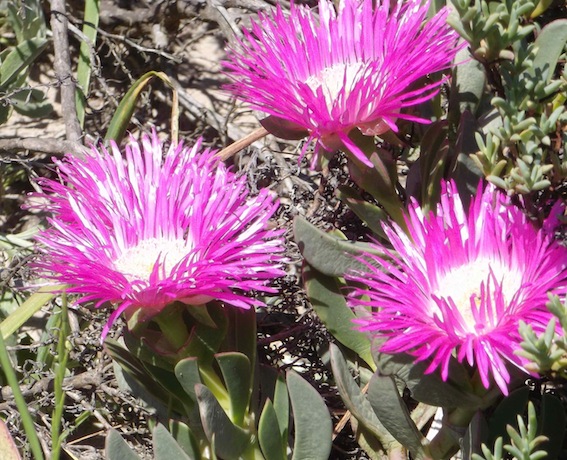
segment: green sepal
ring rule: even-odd
[[[291,140],[299,140],[309,136],[309,131],[301,126],[287,120],[271,115],[260,120],[260,124],[271,134],[282,139]]]

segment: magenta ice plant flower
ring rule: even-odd
[[[215,152],[201,147],[201,139],[192,147],[177,145],[165,149],[155,133],[151,136],[143,136],[140,143],[132,139],[123,152],[112,142],[110,149],[95,149],[83,161],[69,154],[61,161],[55,161],[61,180],[39,179],[44,193],[37,195],[42,209],[50,214],[49,227],[38,238],[42,252],[37,266],[46,277],[71,286],[67,292],[79,294],[83,302],[94,301],[97,307],[109,302],[116,307],[103,331],[103,338],[115,320],[124,311],[140,311],[142,320],[150,319],[171,302],[178,301],[196,306],[216,298],[238,308],[249,308],[262,303],[247,294],[253,291],[275,292],[268,285],[269,281],[282,275],[283,247],[280,231],[267,229],[267,223],[279,204],[267,189],[250,198],[245,178],[237,176],[215,157]]]
[[[411,353],[418,361],[431,360],[426,373],[440,369],[443,380],[448,378],[449,361],[453,355],[461,362],[465,361],[477,371],[483,384],[487,389],[494,381],[505,395],[510,376],[507,366],[508,361],[523,369],[524,359],[515,354],[522,340],[518,332],[520,320],[531,324],[534,330],[543,332],[552,316],[546,308],[549,292],[562,296],[566,294],[567,276],[567,249],[556,242],[548,232],[536,229],[525,214],[511,203],[510,198],[489,185],[474,198],[466,214],[454,183],[443,185],[442,197],[436,213],[424,216],[416,202],[411,203],[407,220],[409,237],[395,223],[384,228],[394,250],[380,244],[373,245],[386,256],[365,255],[368,272],[351,274],[346,277],[368,287],[353,290],[350,301],[353,308],[370,307],[370,315],[357,321],[360,329],[386,340],[379,349],[386,354]]]
[[[402,111],[431,98],[438,92],[442,78],[422,86],[415,83],[427,75],[447,68],[459,49],[458,36],[445,22],[449,11],[444,7],[431,20],[425,21],[430,2],[419,0],[398,1],[378,0],[342,0],[337,13],[331,0],[319,0],[318,14],[309,8],[292,3],[289,15],[278,5],[272,13],[259,13],[259,18],[228,51],[228,60],[225,64],[232,82],[227,88],[254,108],[285,120],[298,130],[305,130],[322,148],[333,151],[344,145],[365,164],[373,166],[347,135],[356,127],[365,135],[379,135],[390,129],[398,131],[395,123],[398,118],[422,122],[429,120]]]

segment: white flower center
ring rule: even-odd
[[[493,309],[501,292],[504,303],[508,305],[522,286],[522,275],[516,270],[508,266],[504,267],[501,263],[484,258],[480,258],[469,263],[452,269],[439,279],[438,287],[434,292],[435,296],[446,299],[452,299],[464,321],[471,331],[477,330],[479,326],[471,308],[471,297],[478,308],[483,302],[481,288],[484,284],[484,295],[490,295],[490,302]]]
[[[166,276],[170,275],[173,268],[187,253],[189,248],[185,240],[179,239],[174,240],[166,239],[150,238],[141,241],[135,246],[129,248],[122,253],[114,263],[116,270],[120,272],[130,281],[138,280],[149,281],[151,273],[154,269],[155,264],[159,262],[161,266],[159,271]]]
[[[315,93],[321,88],[327,107],[330,113],[338,96],[343,88],[346,99],[363,73],[365,65],[360,62],[350,64],[339,63],[323,69],[319,75],[311,75],[305,82]]]

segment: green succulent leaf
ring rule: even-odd
[[[381,442],[385,450],[389,451],[398,444],[376,415],[370,403],[359,387],[355,382],[349,371],[347,363],[339,348],[332,343],[330,347],[331,357],[331,364],[337,387],[345,405],[360,424],[366,427],[370,432],[374,436]]]
[[[389,218],[386,212],[381,208],[363,199],[353,188],[345,186],[340,186],[337,194],[340,200],[350,208],[363,222],[367,224],[374,234],[385,239],[387,239],[382,227],[382,222],[388,222]]]
[[[189,426],[182,422],[177,420],[170,420],[169,423],[170,430],[169,431],[177,443],[192,460],[200,460],[201,458],[198,441],[189,427]]]
[[[108,460],[141,460],[130,448],[126,442],[118,432],[114,429],[110,429],[106,438],[105,449],[105,459]]]
[[[560,56],[567,41],[567,19],[559,19],[550,23],[542,29],[535,42],[535,45],[538,50],[531,69],[532,75],[546,75],[546,82],[550,82]]]
[[[329,331],[340,343],[357,353],[373,370],[376,368],[372,358],[370,340],[365,334],[354,329],[353,321],[356,317],[351,308],[349,308],[344,297],[341,293],[341,287],[336,278],[326,276],[306,264],[303,268],[303,279],[307,294],[314,309],[318,316]]]
[[[332,445],[332,422],[327,407],[318,392],[306,381],[295,372],[289,370],[286,380],[292,407],[295,430],[294,448],[291,460],[328,460]]]
[[[242,425],[246,414],[252,390],[251,386],[252,382],[252,372],[249,359],[243,354],[234,352],[228,352],[214,355],[221,370],[224,381],[229,395],[232,421],[237,425]]]
[[[211,391],[203,385],[197,383],[195,390],[198,402],[203,428],[209,442],[214,443],[214,447],[216,455],[225,460],[238,460],[244,451],[250,443],[250,436],[243,430],[232,423]]]
[[[169,460],[173,459],[180,460],[193,460],[184,451],[168,431],[162,424],[158,424],[153,431],[154,460]]]
[[[4,460],[21,460],[21,457],[17,448],[15,444],[14,440],[7,427],[3,420],[0,419],[0,457]]]
[[[114,140],[119,143],[124,135],[136,107],[137,102],[142,92],[151,81],[155,78],[162,80],[173,91],[172,106],[172,141],[176,141],[178,132],[177,123],[178,121],[176,117],[178,112],[177,92],[174,87],[169,77],[164,72],[149,71],[136,80],[121,101],[115,111],[108,128],[105,138],[105,140]]]
[[[505,441],[509,440],[506,429],[507,425],[514,425],[518,414],[523,414],[525,411],[529,396],[530,389],[524,386],[512,392],[498,404],[488,422],[490,437],[490,442],[494,442],[498,437],[502,437]]]
[[[27,39],[18,45],[9,53],[0,66],[0,88],[5,88],[11,84],[20,74],[25,69],[42,53],[48,43],[46,38],[42,37]]]
[[[400,396],[393,377],[385,376],[374,374],[369,382],[368,393],[368,400],[372,408],[380,421],[388,431],[391,434],[395,437],[397,441],[409,450],[414,458],[420,459],[425,457],[426,453],[423,447],[426,443],[426,439],[420,433],[412,419],[406,405]]]
[[[546,451],[550,459],[558,458],[563,446],[567,424],[567,420],[564,408],[560,399],[549,393],[542,394],[540,422],[538,424],[540,431],[537,433],[543,435],[548,439],[540,445],[542,450]]]
[[[181,360],[175,367],[175,374],[179,382],[182,386],[185,392],[195,403],[197,400],[195,392],[195,385],[202,383],[199,371],[198,360],[199,359],[192,357]]]
[[[474,394],[468,375],[464,367],[453,358],[449,363],[449,379],[445,382],[438,371],[427,374],[424,373],[430,363],[426,362],[415,363],[415,357],[404,354],[389,355],[379,352],[375,358],[379,371],[384,375],[394,375],[402,380],[407,386],[411,393],[413,398],[420,402],[433,406],[446,407],[467,407],[474,408],[483,406],[483,400]]]
[[[287,460],[286,450],[287,446],[282,438],[277,415],[271,400],[268,399],[265,404],[260,417],[258,428],[258,434],[260,446],[266,460]]]
[[[357,243],[349,241],[345,238],[340,238],[329,234],[318,229],[301,216],[297,216],[294,220],[294,233],[295,239],[306,261],[317,270],[325,275],[337,277],[343,276],[347,271],[352,270],[366,271],[367,267],[356,258],[364,253],[378,253],[368,243]]]

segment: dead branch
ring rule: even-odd
[[[84,158],[89,149],[83,146],[81,143],[69,140],[64,140],[49,138],[8,138],[4,139],[0,139],[0,152],[10,152],[22,150],[26,150],[45,153],[60,157],[67,153],[71,154],[80,158]]]
[[[76,85],[72,75],[68,36],[68,20],[66,14],[66,7],[65,0],[51,0],[51,7],[52,12],[51,21],[51,26],[53,34],[54,50],[55,57],[54,62],[54,68],[56,76],[61,86],[61,102],[63,118],[65,123],[66,131],[66,136],[69,141],[80,142],[82,135],[82,130],[77,117],[75,93]]]

